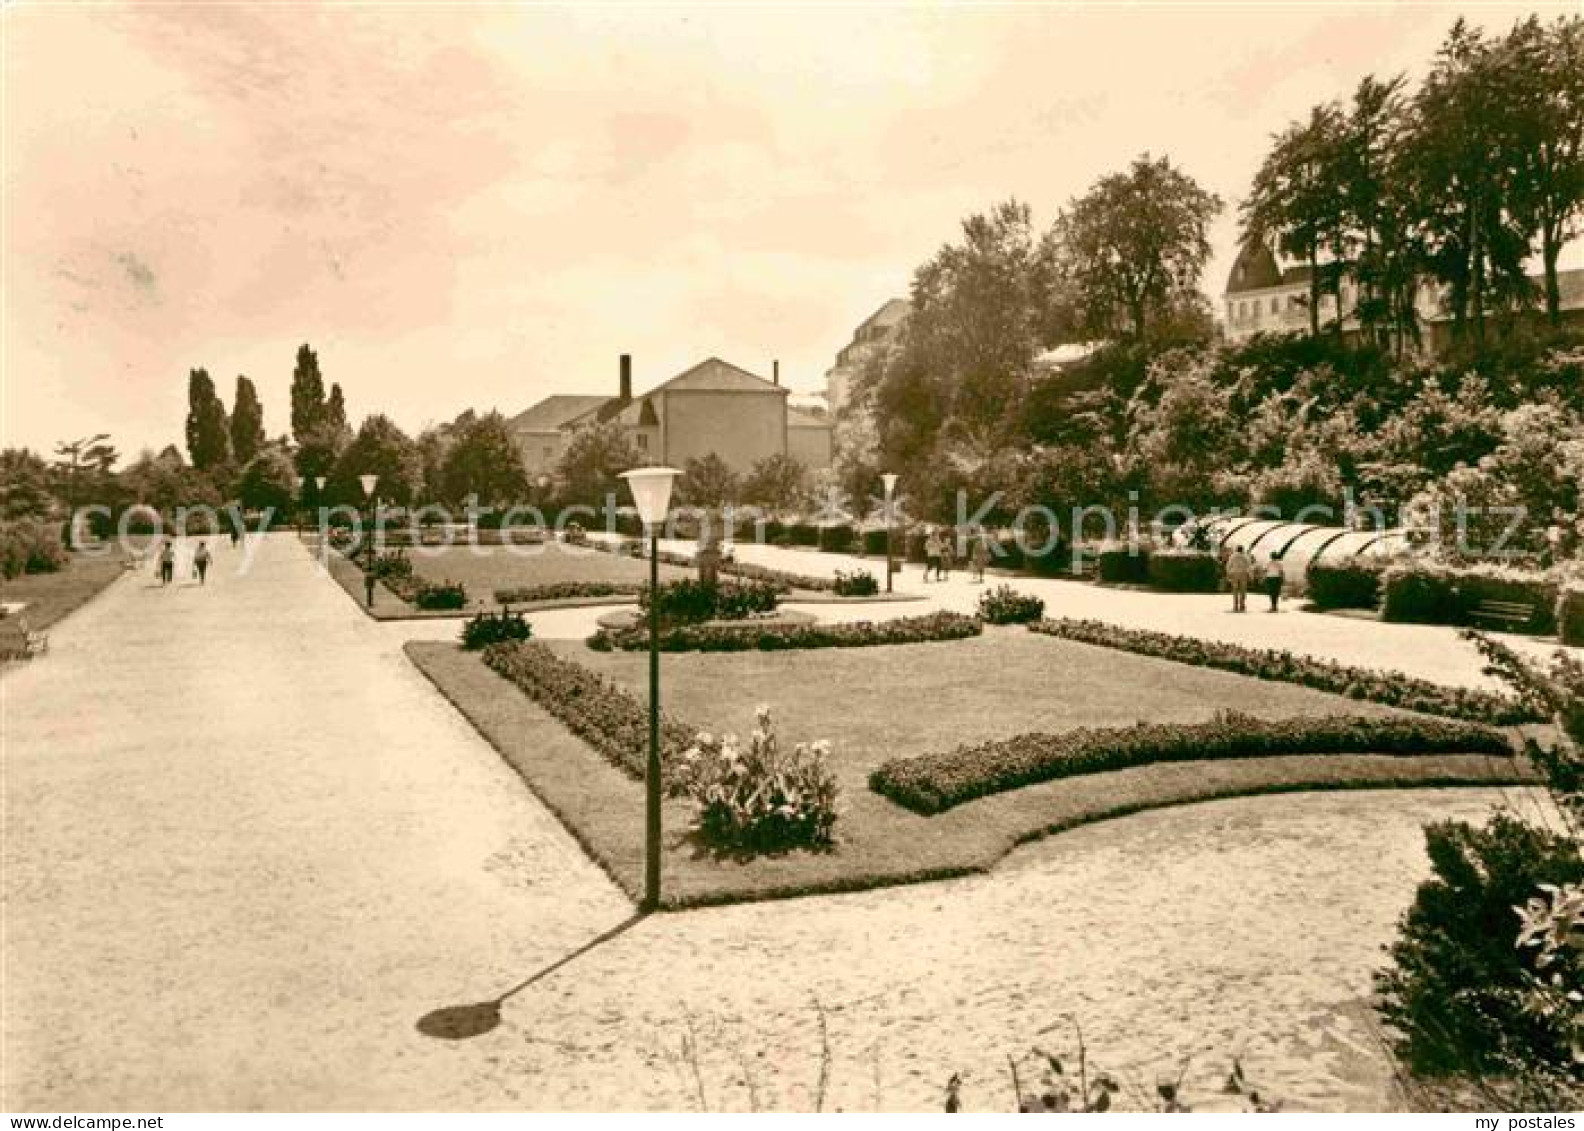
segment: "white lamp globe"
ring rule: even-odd
[[[899,478],[898,473],[885,473],[881,477],[884,487],[886,497],[890,498],[894,492],[896,484]]]
[[[360,483],[365,497],[372,496],[379,477],[375,474],[365,474],[358,477]]]
[[[681,472],[674,468],[655,466],[634,469],[621,474],[620,478],[626,480],[631,491],[640,519],[650,528],[663,524],[669,511],[669,503],[674,482]]]

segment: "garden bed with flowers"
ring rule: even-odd
[[[1388,741],[1388,750],[1317,753],[1132,764],[1097,764],[1088,772],[963,801],[929,817],[870,790],[869,777],[885,762],[1044,733],[1153,724],[1203,724],[1222,706],[1263,719],[1413,719],[1417,716],[1304,688],[1096,648],[1009,627],[954,642],[808,651],[669,654],[662,661],[668,792],[665,800],[664,903],[677,906],[853,889],[984,871],[1019,843],[1080,824],[1145,809],[1233,795],[1298,790],[1495,783],[1524,780],[1526,772],[1508,760],[1477,753],[1406,754]],[[643,791],[640,767],[647,748],[647,655],[627,652],[594,653],[577,641],[500,645],[481,654],[438,643],[409,643],[408,655],[496,748],[625,891],[635,896],[642,888]],[[703,816],[683,766],[710,767],[698,789],[719,786],[727,735],[739,761],[750,761],[766,748],[751,737],[762,727],[756,711],[766,704],[774,714],[776,748],[815,793],[833,796],[835,819],[787,815],[787,827],[830,842],[770,851],[714,852],[699,834]],[[754,791],[739,788],[716,817],[728,833],[758,801]]]

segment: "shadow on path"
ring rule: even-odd
[[[501,1005],[507,1000],[602,944],[621,935],[647,917],[647,912],[640,911],[564,956],[539,970],[494,999],[468,1004],[448,1006],[434,1010],[420,1018],[415,1027],[424,1035],[438,1039],[462,1040],[480,1036],[499,1026]]]

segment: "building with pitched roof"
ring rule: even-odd
[[[633,394],[631,356],[622,354],[616,396],[550,396],[508,421],[531,477],[552,472],[573,432],[592,423],[615,423],[625,429],[647,461],[681,468],[689,459],[715,454],[736,472],[746,472],[760,460],[772,455],[788,455],[816,471],[831,463],[830,425],[815,412],[788,407],[789,390],[780,384],[778,363],[770,380],[712,356],[641,395]]]
[[[884,351],[894,339],[911,310],[910,301],[894,297],[865,319],[854,331],[851,341],[838,352],[835,363],[826,375],[826,400],[831,412],[838,413],[848,404],[851,396],[852,383],[870,359]]]

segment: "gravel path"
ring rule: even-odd
[[[435,1109],[695,1107],[807,1106],[818,1078],[821,1011],[832,1055],[827,1106],[931,1108],[948,1073],[962,1070],[970,1107],[1005,1105],[1004,1055],[1036,1040],[1064,1048],[1064,1032],[1034,1035],[1069,1012],[1082,1020],[1093,1059],[1145,1086],[1190,1054],[1189,1082],[1212,1083],[1237,1052],[1254,1078],[1293,1106],[1380,1106],[1388,1078],[1358,1009],[1379,949],[1425,868],[1419,828],[1427,819],[1488,814],[1496,790],[1316,795],[1212,803],[1105,823],[1025,848],[987,877],[864,894],[727,908],[647,919],[506,1000],[499,1028],[470,1041],[437,1041],[414,1027],[431,1010],[499,995],[631,915],[630,906],[479,738],[404,660],[395,627],[367,621],[292,538],[269,536],[245,576],[225,545],[205,587],[159,588],[129,576],[55,630],[51,656],[4,676],[4,1007],[0,1107],[8,1110]]]

